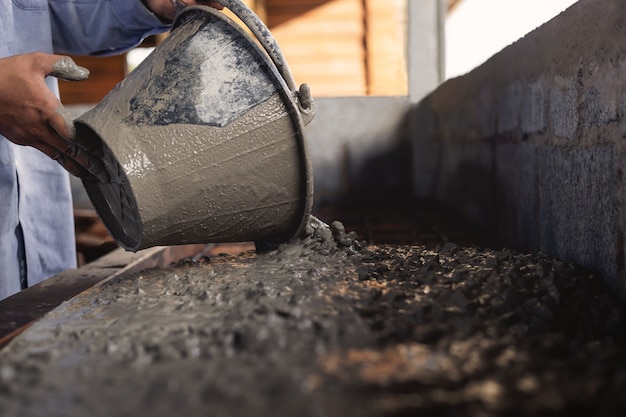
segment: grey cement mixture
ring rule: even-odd
[[[312,220],[307,238],[262,254],[248,253],[179,263],[166,268],[152,269],[96,287],[64,304],[20,335],[0,353],[0,416],[378,416],[431,415],[452,416],[623,415],[626,409],[626,352],[620,310],[597,277],[576,266],[539,255],[448,244],[432,249],[415,246],[369,246],[358,242],[337,222],[330,227]]]

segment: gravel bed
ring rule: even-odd
[[[626,354],[621,305],[613,300],[599,278],[577,266],[539,254],[448,244],[435,247],[415,246],[366,245],[336,222],[330,228],[313,220],[308,238],[262,254],[253,253],[182,262],[167,268],[152,269],[96,287],[67,302],[23,333],[0,353],[0,416],[174,416],[402,416],[425,415],[448,416],[619,416],[626,412]]]

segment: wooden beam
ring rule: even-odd
[[[36,285],[0,301],[0,349],[35,321],[65,301],[96,285],[100,285],[112,279],[131,274],[150,267],[164,266],[181,259],[202,253],[207,245],[185,245],[181,246],[156,247],[133,253],[118,249],[89,264],[77,269],[66,270]]]
[[[367,95],[408,95],[408,86],[406,66],[406,20],[407,0],[394,0],[383,2],[376,0],[365,0],[365,33],[367,77]]]

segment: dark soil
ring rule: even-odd
[[[544,256],[449,243],[433,247],[360,244],[337,223],[330,228],[312,222],[311,237],[263,254],[248,253],[184,262],[108,282],[69,301],[30,328],[0,352],[0,416],[172,416],[417,416],[620,416],[626,412],[626,345],[619,307],[596,276],[574,265]]]

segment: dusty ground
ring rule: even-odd
[[[448,243],[434,247],[360,244],[337,225],[332,229],[319,226],[310,238],[261,255],[251,253],[185,262],[165,268],[151,270],[95,288],[65,304],[25,332],[0,353],[0,416],[132,416],[139,415],[162,416],[392,416],[425,415],[454,416],[530,416],[575,415],[620,416],[626,411],[626,343],[618,309],[597,277],[575,266],[543,256]]]

